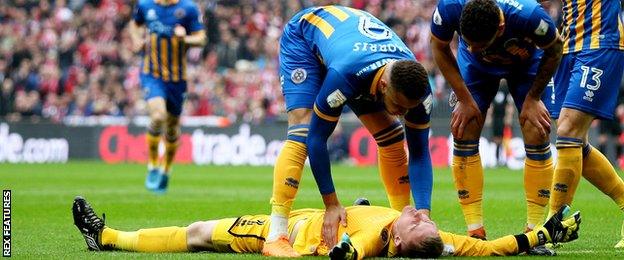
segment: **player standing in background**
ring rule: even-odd
[[[348,105],[374,137],[378,145],[380,174],[392,208],[399,210],[410,203],[410,180],[416,208],[428,214],[430,208],[432,181],[432,169],[428,141],[431,100],[431,91],[425,70],[415,59],[413,54],[394,32],[376,18],[366,12],[342,6],[325,6],[306,9],[295,15],[285,27],[280,44],[280,78],[287,108],[289,125],[286,142],[277,159],[274,171],[271,222],[263,253],[272,256],[299,256],[288,243],[288,217],[298,189],[305,160],[309,154],[311,168],[326,207],[324,226],[322,230],[323,245],[330,246],[334,244],[339,223],[346,226],[346,213],[339,201],[332,181],[326,141],[334,129],[344,106]],[[394,115],[405,115],[406,130]],[[404,147],[404,138],[408,141],[409,155],[409,166]]]
[[[187,87],[186,78],[186,52],[189,46],[204,46],[206,38],[198,8],[195,3],[190,0],[139,0],[134,9],[133,19],[130,23],[129,30],[133,44],[134,51],[143,53],[143,59],[141,71],[141,84],[144,90],[144,97],[147,101],[150,120],[146,136],[146,140],[148,147],[148,173],[145,183],[147,189],[156,192],[165,192],[167,188],[171,166],[178,147],[178,138],[180,134],[179,120]],[[164,125],[164,132],[165,152],[162,165],[159,164],[158,149]]]
[[[485,0],[441,0],[432,16],[431,30],[432,34],[431,41],[434,59],[452,88],[457,99],[450,124],[454,140],[452,170],[461,208],[466,222],[469,235],[485,239],[486,233],[483,224],[482,208],[483,172],[479,151],[479,140],[486,112],[497,92],[501,78],[506,79],[510,93],[519,112],[519,119],[525,145],[526,156],[524,171],[524,183],[527,205],[527,217],[526,230],[532,230],[543,218],[548,200],[553,170],[549,141],[550,121],[547,110],[541,99],[544,89],[557,68],[561,57],[562,42],[551,18],[535,0],[511,0],[505,1]],[[449,45],[455,32],[461,35],[456,59]]]
[[[624,183],[608,160],[600,151],[589,144],[588,133],[592,121],[596,118],[612,120],[618,96],[619,87],[624,71],[624,28],[621,13],[621,3],[617,0],[563,0],[563,24],[562,34],[564,38],[562,61],[554,77],[554,88],[550,108],[551,116],[557,119],[557,136],[556,147],[558,151],[551,196],[549,216],[553,214],[556,207],[572,203],[581,175],[615,202],[621,210],[624,210]],[[622,239],[616,244],[615,248],[624,248],[624,224],[622,230]]]

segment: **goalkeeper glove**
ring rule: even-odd
[[[578,231],[581,221],[581,216],[579,210],[564,220],[564,216],[569,212],[570,208],[568,205],[564,205],[549,219],[548,219],[544,225],[536,230],[539,241],[540,244],[551,243],[555,244],[561,242],[569,242],[578,238]]]
[[[358,259],[357,255],[357,251],[355,249],[352,244],[349,236],[347,233],[343,233],[341,240],[337,245],[333,247],[331,251],[329,252],[329,256],[331,260],[351,260]]]

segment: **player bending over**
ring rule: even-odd
[[[285,26],[280,42],[280,77],[288,118],[288,129],[286,141],[275,163],[271,204],[271,224],[263,251],[266,256],[294,257],[299,255],[289,246],[287,235],[287,222],[302,176],[302,171],[307,157],[326,210],[323,232],[323,241],[330,245],[336,244],[338,225],[346,225],[346,212],[340,201],[333,182],[327,142],[335,128],[345,106],[349,107],[376,141],[378,151],[379,171],[391,208],[399,210],[410,203],[410,189],[414,199],[415,207],[426,212],[430,211],[433,172],[428,147],[429,126],[432,97],[427,72],[400,38],[384,23],[369,13],[348,7],[335,5],[308,8],[297,13]],[[405,127],[397,117],[403,116]],[[406,141],[409,153],[404,149]]]
[[[541,227],[523,234],[505,236],[496,240],[488,241],[441,231],[427,215],[408,205],[400,212],[389,208],[373,206],[352,206],[346,208],[348,223],[346,227],[340,227],[339,232],[344,235],[338,244],[331,248],[321,243],[321,230],[325,211],[317,209],[304,209],[292,211],[288,220],[289,242],[300,255],[328,255],[333,259],[361,259],[367,257],[405,257],[434,258],[442,255],[469,256],[515,255],[535,246],[547,243],[568,242],[577,239],[580,220],[580,211],[566,219],[562,220],[568,206],[563,207]],[[266,215],[249,215],[233,218],[195,222],[186,227],[168,227],[144,229],[131,232],[120,231],[107,227],[84,198],[79,196],[74,199],[73,208],[74,223],[83,235],[90,250],[122,250],[138,252],[185,252],[208,251],[230,253],[260,253],[270,224],[270,217]]]

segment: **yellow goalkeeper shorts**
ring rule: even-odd
[[[214,247],[217,252],[253,253],[257,253],[261,252],[265,238],[268,233],[269,221],[269,216],[265,215],[247,215],[237,218],[230,218],[219,220],[212,234],[212,242]]]

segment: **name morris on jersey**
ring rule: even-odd
[[[360,51],[361,52],[396,52],[411,53],[408,49],[393,43],[383,44],[379,44],[364,42],[354,42],[352,51],[356,52]]]

